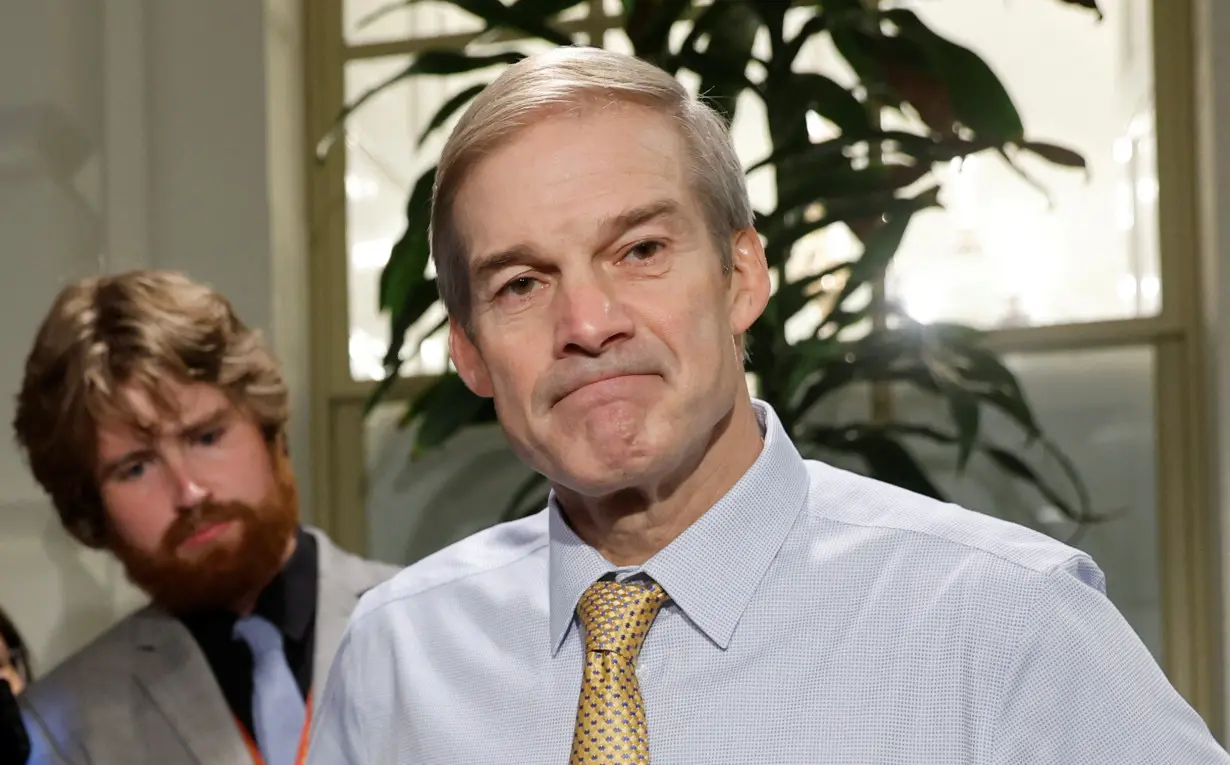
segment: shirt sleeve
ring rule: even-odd
[[[1087,556],[1078,556],[1040,579],[1032,608],[1005,679],[994,762],[1000,765],[1076,763],[1083,765],[1230,765],[1230,757],[1214,740],[1203,720],[1171,685],[1153,657],[1103,591],[1101,573]]]
[[[348,631],[336,653],[313,721],[306,765],[365,765],[370,762],[364,747],[363,715],[359,712],[362,701],[357,695],[362,687],[362,680],[354,663],[352,633]]]

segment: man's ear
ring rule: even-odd
[[[449,319],[449,345],[450,357],[464,383],[476,395],[489,399],[493,394],[491,379],[478,349],[470,336],[459,322]]]
[[[758,232],[750,227],[736,232],[732,239],[731,273],[728,286],[730,323],[732,334],[738,336],[746,332],[764,311],[770,296],[770,283],[767,262]]]

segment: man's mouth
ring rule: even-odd
[[[562,401],[571,397],[580,398],[601,397],[604,393],[611,394],[623,391],[656,375],[635,372],[602,376],[587,381],[570,391],[558,400]]]
[[[203,526],[183,542],[182,547],[187,548],[192,548],[200,546],[212,541],[220,536],[228,530],[237,521],[233,520],[228,520],[219,522],[207,524]]]

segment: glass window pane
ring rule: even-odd
[[[939,33],[978,51],[1004,82],[1022,116],[1029,139],[1068,145],[1087,158],[1089,173],[1059,168],[1025,154],[1019,163],[1047,193],[1026,182],[999,157],[985,153],[947,167],[942,198],[947,210],[927,212],[915,218],[890,275],[889,291],[917,320],[957,321],[988,328],[1069,323],[1155,315],[1161,307],[1156,225],[1157,180],[1154,159],[1149,2],[1103,1],[1104,22],[1062,3],[990,3],[982,0],[914,4],[920,16]]]
[[[367,103],[350,118],[344,144],[347,155],[346,199],[348,256],[349,343],[350,373],[357,381],[383,378],[381,362],[388,346],[388,316],[378,311],[379,278],[392,246],[405,229],[405,204],[417,178],[434,164],[459,113],[419,146],[419,137],[441,105],[456,93],[498,77],[498,67],[485,70],[443,77],[418,76],[394,86]],[[412,59],[398,56],[349,62],[345,69],[347,102],[406,68]],[[418,357],[405,361],[401,371],[405,375],[442,372],[448,364],[443,330],[426,339]],[[432,329],[444,314],[439,306],[408,332],[409,342],[416,342]],[[512,49],[531,50],[550,48],[550,44],[524,42],[482,46],[481,54]]]
[[[344,0],[343,7],[344,40],[351,45],[376,43],[409,38],[420,38],[480,31],[484,25],[481,19],[466,12],[453,3],[440,0],[421,0],[377,15],[378,12],[395,4],[390,0]]]
[[[1091,554],[1106,574],[1108,595],[1160,662],[1162,635],[1156,501],[1157,484],[1154,406],[1154,352],[1148,347],[1011,356],[1005,360],[1020,380],[1043,429],[1070,457],[1085,482],[1095,513],[1113,516],[1113,520],[1087,526],[1074,545]],[[954,449],[915,439],[908,445],[955,503],[1012,521],[1068,541],[1076,528],[1037,492],[1005,476],[985,458],[974,456],[963,475],[956,475]],[[1043,456],[1038,448],[1025,446],[1019,430],[1010,425],[1004,416],[983,416],[984,439],[1028,458],[1026,462],[1066,490],[1056,462]],[[896,419],[953,430],[945,408],[915,390],[899,391],[894,403]]]
[[[889,294],[919,321],[958,321],[986,328],[1078,322],[1155,315],[1160,309],[1160,279],[1156,222],[1156,178],[1149,3],[1117,0],[1101,3],[1107,18],[1099,24],[1090,13],[1059,3],[989,3],[984,0],[948,0],[942,3],[909,3],[936,32],[979,51],[1002,80],[1017,104],[1031,139],[1072,147],[1086,158],[1090,172],[1060,168],[1026,154],[1017,162],[1046,193],[1025,180],[997,155],[984,153],[941,169],[944,209],[924,212],[914,219],[889,276]],[[809,237],[797,247],[787,268],[799,275],[856,256],[861,248],[845,226],[838,224]],[[761,106],[754,97],[744,96],[732,131],[742,160],[748,165],[764,156],[768,145]],[[853,73],[826,36],[816,36],[802,51],[795,68],[821,72],[846,85],[854,83]],[[771,176],[767,170],[748,179],[756,209],[769,210],[775,202]],[[815,142],[832,136],[836,128],[817,115],[810,131]],[[786,16],[789,35],[814,11],[796,8]],[[631,52],[622,31],[607,33],[606,47]],[[918,130],[916,121],[887,114],[884,125]],[[687,72],[679,79],[695,90],[697,79]],[[672,36],[676,45],[687,32],[682,24]],[[767,55],[766,39],[758,41],[758,56]]]

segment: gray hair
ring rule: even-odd
[[[466,246],[455,223],[452,204],[467,173],[479,159],[549,112],[615,102],[641,105],[674,118],[692,158],[692,186],[702,206],[712,238],[718,246],[724,272],[731,270],[730,236],[754,224],[744,171],[735,151],[728,126],[720,114],[687,91],[674,77],[652,64],[637,58],[593,47],[569,46],[530,56],[510,66],[473,101],[452,131],[439,160],[432,199],[430,242],[440,296],[450,317],[470,329],[471,293]]]

